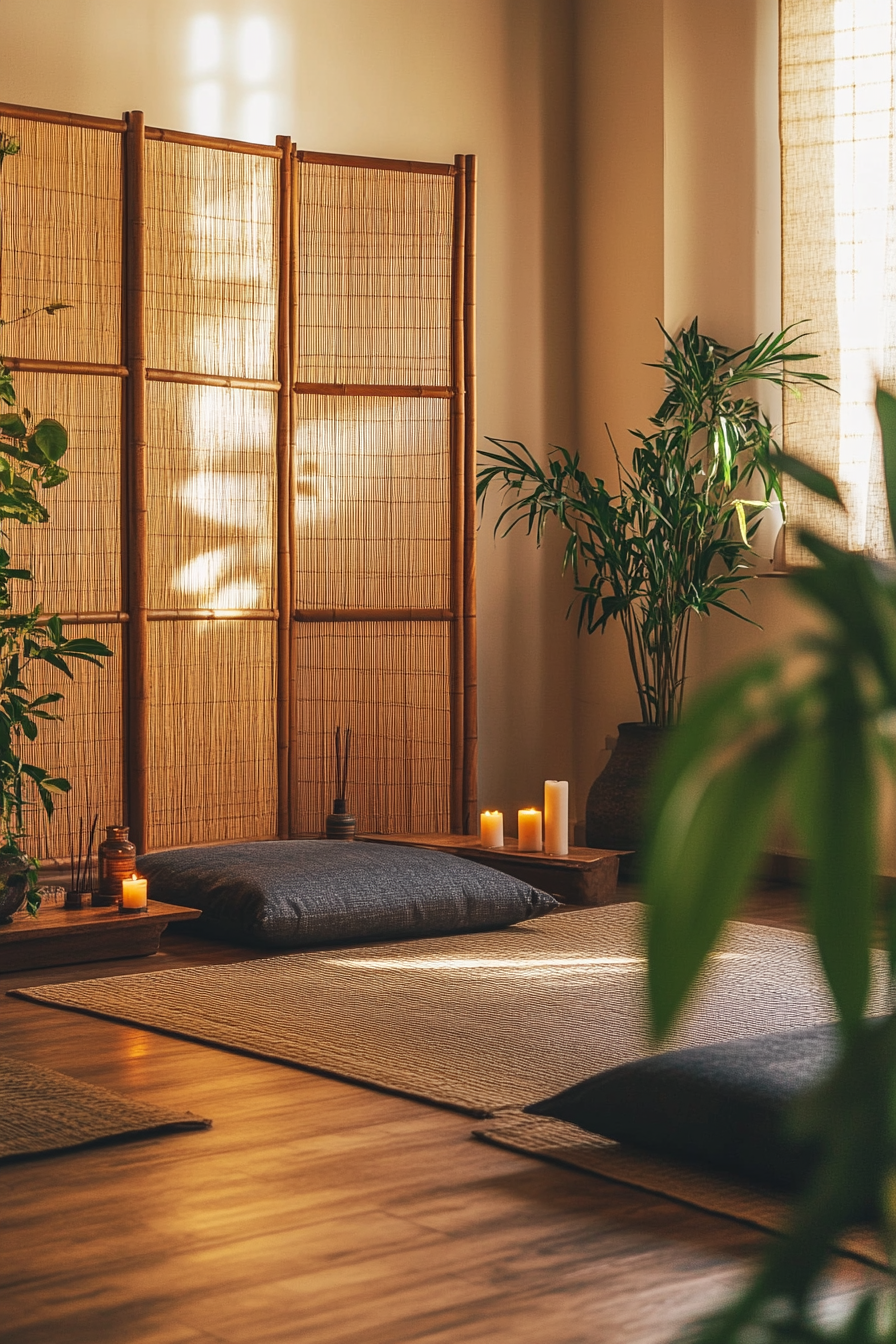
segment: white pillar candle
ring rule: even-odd
[[[503,813],[499,811],[486,811],[481,812],[480,825],[480,843],[485,848],[500,848],[504,846],[503,825]]]
[[[543,849],[542,840],[542,814],[540,810],[533,808],[518,811],[518,850],[528,852],[539,852]]]
[[[120,910],[125,911],[145,911],[147,907],[147,880],[133,874],[131,878],[124,879],[122,883],[122,896]]]
[[[569,834],[568,781],[546,780],[544,786],[544,806],[545,852],[554,855],[567,855],[569,847],[568,838]]]

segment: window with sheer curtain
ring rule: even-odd
[[[844,514],[789,483],[786,488],[789,522],[809,526],[848,548],[882,556],[891,553],[879,440],[872,401],[877,380],[896,392],[896,0],[781,0],[781,116],[783,207],[783,322],[806,321],[805,347],[821,355],[817,368],[831,375],[840,396],[819,390],[784,399],[787,449],[828,473],[837,481],[848,510]]]

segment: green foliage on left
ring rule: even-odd
[[[15,389],[8,369],[0,359],[0,398],[11,410],[0,417],[0,536],[5,544],[0,547],[0,856],[23,854],[28,832],[25,818],[30,796],[34,795],[48,818],[53,816],[55,796],[70,791],[70,781],[22,758],[23,746],[37,740],[40,723],[56,719],[64,697],[58,692],[32,695],[27,676],[39,664],[48,665],[71,679],[70,661],[75,660],[102,666],[101,660],[113,654],[106,645],[92,638],[66,638],[59,617],[44,618],[40,605],[25,613],[14,613],[10,585],[15,581],[32,581],[31,571],[13,566],[6,544],[8,519],[26,525],[44,524],[49,516],[39,493],[59,486],[69,475],[59,462],[69,446],[67,432],[57,420],[45,418],[35,423],[28,408],[17,409]],[[36,861],[31,857],[28,884],[28,909],[34,915],[39,905]]]

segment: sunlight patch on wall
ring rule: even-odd
[[[189,19],[186,28],[186,73],[189,81],[186,96],[187,128],[194,133],[218,136],[231,136],[256,143],[274,143],[276,131],[277,100],[274,87],[277,48],[274,24],[269,17],[255,15],[234,19],[211,13],[200,13]]]
[[[274,422],[271,409],[259,394],[241,396],[238,408],[229,390],[212,387],[186,388],[187,448],[190,470],[176,487],[177,504],[205,525],[190,525],[188,535],[208,537],[207,548],[172,569],[171,589],[199,606],[222,610],[268,607],[275,526],[275,482],[272,463]]]
[[[849,503],[850,546],[861,550],[866,542],[868,498],[877,425],[874,407],[875,387],[883,362],[886,337],[886,284],[892,100],[892,0],[837,0],[834,11],[834,164],[836,295],[840,343],[840,418],[839,479]]]

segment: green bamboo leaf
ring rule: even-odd
[[[866,710],[850,666],[840,666],[819,684],[825,701],[823,722],[803,749],[793,792],[795,818],[803,835],[810,860],[809,895],[813,928],[827,979],[844,1022],[854,1026],[861,1018],[868,992],[877,871],[877,793],[865,728]]]
[[[806,595],[832,619],[855,654],[862,653],[874,666],[891,695],[896,696],[896,609],[870,563],[862,554],[844,552],[811,533],[800,530],[798,536],[801,543],[820,561],[819,565],[798,570],[794,576],[794,587]]]
[[[881,430],[890,529],[896,545],[896,399],[882,388],[878,388],[876,396],[876,408]]]
[[[744,897],[756,867],[782,781],[791,765],[798,737],[790,724],[743,750],[736,762],[714,769],[708,763],[682,778],[660,813],[651,843],[647,869],[649,992],[653,1029],[659,1039],[668,1033],[728,920]],[[739,819],[736,826],[729,824],[734,815]]]
[[[788,475],[814,493],[843,507],[838,488],[831,478],[797,458],[778,450],[771,455],[771,461],[775,469],[780,473]]]

